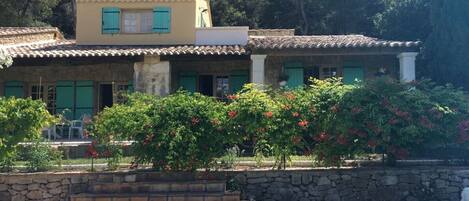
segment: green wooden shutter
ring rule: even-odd
[[[75,114],[74,118],[77,119],[81,119],[82,115],[87,115],[91,116],[93,115],[94,101],[93,96],[94,98],[94,88],[93,81],[78,81],[76,82],[75,107]]]
[[[344,67],[343,70],[343,80],[344,84],[353,84],[357,82],[358,81],[363,81],[364,77],[364,72],[362,67]]]
[[[235,93],[240,92],[238,91],[242,90],[243,86],[249,82],[249,73],[246,71],[236,71],[238,72],[233,72],[230,77],[230,93],[234,94]]]
[[[56,87],[56,112],[59,114],[64,114],[65,118],[69,119],[70,121],[74,116],[74,98],[75,94],[74,87],[74,82],[72,81],[58,81]]]
[[[133,80],[129,81],[128,82],[128,91],[127,89],[128,93],[133,93],[134,91]]]
[[[4,83],[4,95],[5,97],[9,97],[24,98],[24,87],[23,82],[17,81],[9,81]]]
[[[195,73],[184,73],[180,75],[179,80],[179,88],[181,88],[190,92],[196,92],[197,90],[197,74]]]
[[[169,7],[155,7],[153,11],[153,32],[158,33],[170,33],[171,27],[171,8]]]
[[[115,34],[120,32],[120,14],[121,12],[119,8],[113,7],[106,7],[102,9],[102,33],[105,34]]]
[[[288,75],[287,87],[290,88],[294,88],[299,87],[304,85],[304,68],[302,63],[298,62],[290,62],[285,64],[285,71],[286,75]]]

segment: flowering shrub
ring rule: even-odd
[[[270,154],[271,149],[267,140],[267,134],[273,132],[276,128],[274,123],[274,119],[278,114],[278,108],[272,97],[269,93],[270,91],[261,86],[257,86],[253,84],[247,84],[239,94],[228,96],[231,102],[227,107],[227,111],[226,118],[227,116],[226,126],[231,134],[236,137],[238,143],[241,143],[242,149],[247,150],[252,148],[257,156],[267,155]]]
[[[41,129],[52,123],[55,119],[48,112],[44,103],[40,101],[35,101],[28,99],[4,98],[0,97],[0,163],[7,161],[11,158],[14,157],[16,149],[19,143],[25,141],[39,138],[41,134]]]
[[[341,122],[336,121],[341,109],[340,104],[343,100],[344,95],[350,92],[355,86],[344,85],[340,78],[331,78],[326,80],[322,80],[312,79],[312,85],[305,89],[305,94],[302,101],[303,105],[303,110],[310,122],[314,122],[314,126],[308,127],[305,146],[305,150],[306,154],[311,154],[317,163],[321,165],[337,165],[342,161],[337,157],[338,155],[345,156],[350,153],[352,142],[348,139],[338,130],[338,126]]]
[[[210,97],[203,96],[199,94],[191,94],[184,92],[176,92],[178,93],[160,99],[148,109],[148,114],[151,118],[151,126],[136,134],[134,147],[137,163],[153,163],[153,166],[157,169],[177,171],[191,171],[202,167],[207,168],[214,162],[216,158],[223,156],[225,152],[225,148],[232,142],[232,138],[226,134],[226,130],[223,125],[227,116],[223,104]]]
[[[450,88],[444,89],[430,88],[424,84],[412,83],[414,84],[402,84],[394,80],[385,78],[370,81],[363,86],[355,89],[346,95],[340,106],[342,110],[339,114],[338,122],[343,122],[340,124],[344,137],[354,142],[353,153],[359,151],[385,153],[390,164],[394,163],[396,159],[407,159],[415,149],[427,144],[436,142],[443,145],[456,135],[457,124],[462,118],[448,101],[448,96],[453,97],[451,93],[460,93]],[[455,101],[456,104],[460,104],[465,103],[464,98]]]

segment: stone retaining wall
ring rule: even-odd
[[[369,200],[384,201],[461,201],[460,195],[463,188],[469,186],[469,168],[427,167],[381,169],[377,168],[328,170],[304,170],[270,171],[225,172],[209,173],[197,173],[209,177],[226,177],[230,180],[228,185],[242,191],[242,200],[271,201],[278,200],[305,201],[312,200],[337,201],[341,200],[350,201],[356,200],[365,201]],[[156,174],[165,175],[165,173],[131,172],[121,173],[74,173],[12,174],[0,174],[0,201],[44,200],[69,200],[70,195],[85,192],[91,183],[104,181],[117,183],[128,182],[134,182],[137,177],[148,177],[148,174]],[[173,178],[174,173],[166,178]]]

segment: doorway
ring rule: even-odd
[[[213,96],[213,76],[211,75],[203,75],[199,76],[199,92],[204,95],[209,96]]]
[[[100,100],[99,101],[99,108],[101,112],[105,107],[112,107],[113,105],[113,88],[112,84],[100,84],[99,93]]]

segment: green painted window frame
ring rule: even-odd
[[[152,28],[154,33],[170,33],[171,31],[171,26],[172,16],[171,18],[172,12],[171,7],[155,7],[153,10],[153,28]]]
[[[365,77],[365,71],[363,67],[357,65],[355,66],[344,66],[342,70],[343,79],[343,83],[348,85],[355,84],[360,83],[358,82],[364,81]]]
[[[233,71],[230,76],[229,80],[230,84],[230,93],[233,94],[237,93],[237,92],[241,91],[244,86],[244,85],[249,83],[249,71],[247,70],[245,71]]]
[[[25,96],[25,91],[24,82],[20,81],[6,81],[4,84],[4,91],[3,89],[4,96],[8,98],[9,97],[24,98]]]
[[[120,33],[121,29],[121,9],[116,7],[106,7],[102,8],[102,34],[116,34]]]
[[[185,90],[189,92],[193,93],[197,92],[197,86],[198,74],[194,72],[185,72],[187,73],[183,73],[179,74],[178,90],[181,89]]]
[[[298,62],[294,61],[295,62],[286,62],[284,65],[284,72],[288,77],[288,78],[286,86],[288,88],[292,88],[303,87],[304,85],[304,66],[302,62]]]

